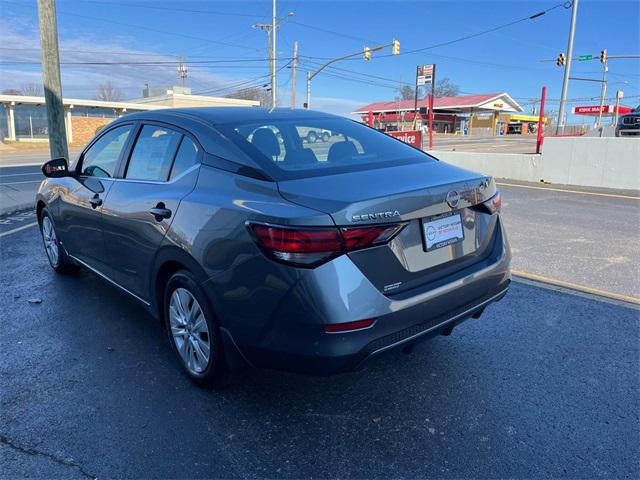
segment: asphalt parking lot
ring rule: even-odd
[[[376,360],[364,371],[326,379],[263,371],[245,371],[233,377],[218,391],[197,390],[182,374],[169,349],[162,329],[137,305],[87,272],[65,278],[50,272],[35,228],[28,228],[2,239],[1,331],[3,359],[0,366],[2,418],[0,438],[3,477],[136,477],[188,478],[203,477],[292,478],[360,477],[508,477],[637,478],[640,472],[638,344],[639,326],[637,309],[515,282],[506,299],[490,308],[481,319],[463,323],[450,337],[442,337],[418,346],[410,356],[393,352]]]
[[[54,274],[48,266],[31,211],[0,219],[0,352],[0,478],[82,478],[93,477],[174,478],[316,478],[343,477],[356,478],[491,477],[638,478],[640,474],[640,311],[637,304],[614,298],[637,298],[639,250],[638,203],[633,196],[602,192],[572,193],[563,188],[503,185],[504,216],[514,253],[514,269],[591,287],[609,296],[593,295],[516,279],[506,299],[490,307],[479,320],[469,320],[448,336],[419,345],[411,355],[393,352],[378,359],[361,372],[322,379],[253,369],[236,374],[215,392],[196,389],[183,375],[170,350],[163,329],[135,303],[87,272],[65,277]]]

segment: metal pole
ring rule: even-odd
[[[271,68],[271,79],[272,101],[272,108],[275,108],[277,105],[277,97],[276,90],[277,86],[276,75],[276,33],[277,29],[276,8],[276,0],[272,0],[272,28],[271,55],[272,59]]]
[[[310,108],[311,88],[311,72],[307,72],[306,81],[306,97],[305,108],[308,109]]]
[[[578,5],[578,0],[573,0],[572,5],[572,12],[566,60],[561,97],[558,121],[556,130],[556,134],[560,134],[564,132],[564,130],[566,103],[568,92],[570,71],[573,54],[573,47]]]
[[[419,112],[418,103],[419,92],[418,77],[418,71],[419,67],[417,65],[416,70],[416,79],[415,88],[414,105],[414,109],[413,130],[417,129],[417,124],[418,120],[417,120]]]
[[[296,89],[297,75],[298,53],[298,43],[296,40],[294,43],[293,55],[292,74],[292,85],[291,104],[291,108],[294,109],[296,108]]]
[[[614,116],[614,120],[612,124],[613,126],[617,125],[618,121],[618,113],[620,101],[620,93],[619,89],[616,93],[616,100]]]
[[[69,159],[62,95],[58,42],[55,0],[38,0],[38,11],[40,31],[43,82],[47,113],[50,154],[54,158],[63,157]]]
[[[546,86],[543,86],[542,89],[540,106],[538,126],[537,136],[536,151],[537,154],[540,154],[543,142],[544,137],[543,136],[544,112],[546,96]]]
[[[606,93],[606,76],[608,69],[606,60],[603,66],[603,73],[601,91],[601,97],[600,99],[599,110],[597,128],[600,128],[602,125],[602,112],[604,104],[604,101]]]
[[[428,103],[429,107],[429,150],[433,150],[433,112],[434,98],[433,94],[429,94],[429,99]]]

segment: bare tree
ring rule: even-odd
[[[458,85],[453,83],[449,78],[445,77],[436,82],[435,91],[435,97],[455,97],[459,95],[460,89]]]
[[[242,89],[230,94],[226,95],[225,94],[225,98],[231,98],[247,100],[252,100],[259,101],[261,106],[270,105],[271,99],[270,92],[261,87],[250,87],[248,88]]]
[[[408,85],[403,85],[399,90],[400,99],[403,100],[407,100],[414,99],[415,95],[415,89],[412,87]]]
[[[1,92],[4,95],[22,95],[22,91],[17,89],[6,89]]]
[[[33,83],[30,83],[22,85],[21,90],[23,95],[30,96],[43,96],[44,94],[43,86],[41,84]]]
[[[107,81],[106,83],[98,85],[97,89],[97,93],[94,99],[104,101],[121,101],[124,97],[122,91],[113,85],[112,81]]]

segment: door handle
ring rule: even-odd
[[[90,199],[90,203],[93,209],[94,209],[103,204],[103,200],[99,197],[97,193]]]
[[[166,208],[164,203],[160,202],[155,207],[150,209],[149,212],[155,217],[156,221],[160,222],[164,219],[168,219],[172,216],[172,211]]]

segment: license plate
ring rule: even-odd
[[[425,245],[425,250],[430,251],[456,243],[464,239],[464,234],[461,217],[460,213],[456,213],[447,216],[428,221],[423,221],[423,225]]]

